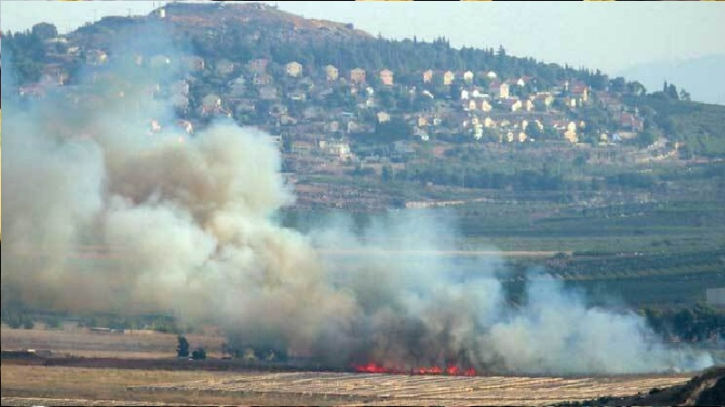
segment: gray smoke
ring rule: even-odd
[[[124,66],[111,71],[109,78],[124,79],[123,96],[100,81],[86,80],[95,98],[89,103],[49,97],[22,111],[5,99],[4,212],[6,242],[2,264],[3,302],[20,301],[34,306],[59,309],[122,312],[171,312],[188,321],[212,321],[224,328],[233,341],[242,345],[282,349],[342,367],[371,362],[398,368],[453,364],[489,371],[532,373],[629,373],[702,368],[712,363],[709,355],[667,348],[636,314],[589,307],[584,298],[562,288],[561,284],[532,275],[523,308],[509,308],[498,276],[506,271],[499,257],[455,259],[455,227],[423,211],[390,212],[357,234],[346,217],[329,217],[307,235],[282,227],[275,219],[279,210],[295,201],[293,192],[280,174],[280,155],[267,134],[222,119],[191,137],[169,125],[159,134],[148,134],[150,119],[173,123],[173,112],[164,100],[154,100],[148,91],[159,77],[140,75],[142,67]],[[109,247],[120,252],[121,259],[75,259],[79,246]]]

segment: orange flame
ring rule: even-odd
[[[451,376],[475,376],[477,373],[474,368],[463,369],[455,365],[446,366],[445,369],[439,366],[429,366],[417,367],[409,370],[387,367],[381,364],[374,362],[370,362],[362,365],[353,364],[352,366],[356,372],[365,373],[372,373],[381,374],[385,373],[390,374],[401,374],[424,375],[441,375],[443,374]]]

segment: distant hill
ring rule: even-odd
[[[706,103],[725,105],[725,82],[715,79],[713,73],[722,71],[725,64],[725,55],[712,55],[706,57],[676,61],[665,61],[655,62],[638,65],[616,73],[621,76],[639,81],[650,91],[661,89],[665,80],[669,82],[674,83],[690,92],[693,100]]]
[[[4,33],[4,42],[12,53],[21,95],[43,94],[47,89],[34,83],[76,85],[81,72],[96,71],[101,75],[107,66],[117,62],[132,65],[145,75],[170,65],[174,57],[193,72],[186,74],[181,93],[166,82],[163,94],[173,96],[181,118],[206,125],[214,115],[222,114],[244,124],[258,126],[297,139],[310,133],[339,139],[376,141],[381,144],[404,139],[435,140],[448,142],[533,140],[597,144],[627,140],[640,147],[648,147],[661,137],[686,143],[685,156],[698,155],[716,157],[725,156],[724,106],[696,104],[670,81],[664,92],[661,83],[651,87],[647,96],[641,83],[607,75],[599,70],[581,69],[509,55],[505,48],[452,48],[445,36],[426,43],[415,38],[399,41],[376,37],[355,28],[352,24],[306,19],[263,3],[197,3],[175,2],[159,8],[147,16],[106,17],[62,37],[53,25],[41,22],[25,33]],[[714,90],[721,86],[712,74],[722,65],[709,62],[685,82],[702,81]],[[179,50],[201,62],[188,67],[189,58],[172,55]],[[684,86],[696,99],[700,89]],[[334,78],[328,77],[328,69],[334,70]]]

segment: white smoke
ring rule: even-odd
[[[19,300],[34,306],[120,312],[169,311],[191,321],[214,321],[241,343],[293,350],[340,366],[371,361],[396,366],[462,363],[478,369],[527,373],[627,373],[702,368],[713,362],[706,355],[694,360],[691,354],[669,349],[649,330],[641,316],[588,307],[585,300],[554,282],[531,278],[524,307],[509,308],[498,275],[506,271],[499,257],[455,259],[456,227],[419,211],[391,212],[356,234],[347,218],[331,218],[307,235],[282,227],[274,218],[279,209],[294,202],[294,193],[280,174],[280,155],[267,134],[223,120],[189,138],[180,130],[168,128],[161,134],[147,134],[149,119],[171,120],[171,109],[141,91],[150,85],[124,69],[113,73],[122,78],[131,75],[138,80],[120,97],[96,86],[98,102],[88,105],[40,101],[27,112],[6,108],[4,168],[6,248],[2,261],[3,300]],[[71,259],[78,247],[89,245],[115,248],[125,255],[121,261],[84,262]]]

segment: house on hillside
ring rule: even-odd
[[[499,99],[507,99],[510,95],[509,90],[509,86],[506,82],[502,83],[498,81],[493,81],[489,86],[489,93],[497,95]]]
[[[481,102],[481,109],[483,112],[487,112],[487,113],[492,111],[492,106],[487,99],[483,99]]]
[[[384,69],[379,72],[379,76],[380,80],[383,85],[392,86],[394,83],[394,75],[392,71],[388,69]]]
[[[431,83],[433,79],[433,71],[429,69],[430,70],[427,70],[422,73],[422,77],[423,83]]]
[[[582,104],[588,101],[589,92],[588,91],[588,87],[583,85],[579,85],[577,86],[573,86],[570,93],[573,98],[578,99],[578,104]]]
[[[449,70],[443,73],[443,84],[447,86],[452,84],[455,79],[455,73]]]
[[[335,66],[331,65],[327,65],[324,69],[325,69],[326,79],[329,81],[334,81],[338,79],[339,72],[337,68]]]
[[[567,124],[564,134],[564,138],[568,141],[574,144],[579,142],[578,141],[577,130],[577,126],[575,122],[571,121]]]
[[[639,132],[643,131],[644,125],[643,120],[631,113],[627,112],[623,112],[620,116],[619,124],[622,129],[633,132]]]
[[[470,84],[472,83],[474,78],[474,74],[472,71],[468,70],[463,73],[463,79],[465,83]]]
[[[464,105],[464,110],[469,111],[473,111],[477,110],[477,101],[474,99],[467,101]]]
[[[360,68],[356,68],[350,71],[350,81],[355,84],[360,84],[365,83],[365,78],[366,74],[364,70]]]
[[[288,63],[285,66],[285,71],[288,76],[293,77],[298,77],[302,75],[302,71],[303,67],[299,62],[293,61]]]
[[[381,111],[376,114],[376,116],[378,123],[384,123],[390,121],[390,116],[388,113]]]

